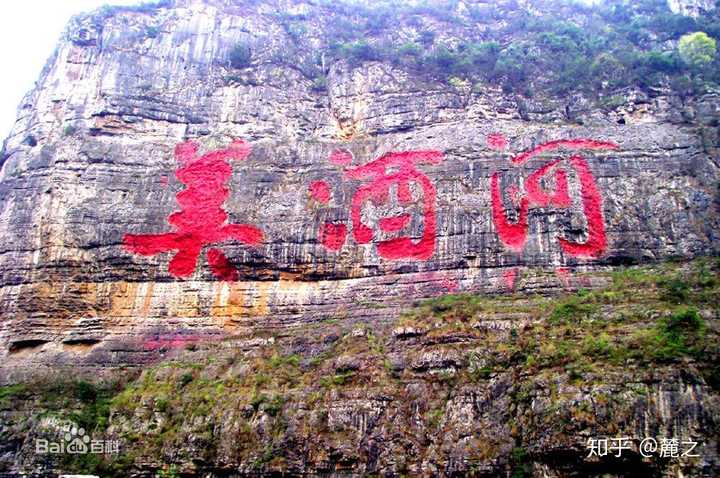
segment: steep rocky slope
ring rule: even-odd
[[[687,265],[693,293],[669,301],[653,291],[667,286],[661,279],[628,284],[650,294],[656,310],[608,331],[605,342],[622,341],[640,321],[653,337],[635,338],[649,357],[601,352],[599,362],[607,358],[606,376],[581,361],[596,349],[553,345],[553,337],[583,340],[621,315],[612,299],[594,299],[591,309],[571,305],[567,324],[550,322],[551,296],[569,290],[612,287],[611,270],[632,264],[690,260],[718,254],[720,99],[715,70],[695,71],[681,78],[676,66],[619,84],[619,69],[573,83],[562,55],[543,57],[529,47],[524,54],[537,70],[523,70],[502,55],[529,39],[532,19],[543,19],[543,3],[582,30],[602,20],[597,12],[556,2],[451,2],[446,15],[423,5],[381,21],[370,13],[330,2],[180,0],[136,8],[108,8],[74,18],[36,85],[23,102],[0,162],[0,384],[22,420],[3,415],[3,465],[10,474],[40,466],[57,470],[57,461],[27,454],[40,425],[29,418],[67,372],[123,383],[92,388],[87,402],[97,409],[115,395],[111,415],[94,408],[86,424],[121,438],[128,453],[118,469],[151,474],[165,463],[231,477],[233,472],[483,474],[495,477],[502,469],[547,476],[605,472],[717,474],[716,301],[705,296],[716,287],[703,274],[717,275],[717,266]],[[704,455],[697,461],[615,461],[585,462],[583,444],[591,434],[702,438]],[[432,333],[430,316],[397,319],[418,301],[451,294],[473,304],[485,297],[496,305],[467,310]],[[472,75],[457,52],[500,49],[494,74]],[[672,317],[693,330],[693,343],[655,355]],[[360,32],[370,40],[330,44],[328,38],[367,20]],[[711,26],[709,4],[672,2]],[[427,72],[408,59],[418,44],[432,53]],[[132,371],[169,358],[177,360],[137,378]],[[673,45],[658,33],[638,44]],[[432,65],[454,69],[457,76],[443,77]],[[484,68],[479,52],[473,68]]]
[[[39,81],[23,103],[17,124],[6,143],[2,176],[2,331],[4,368],[19,371],[21,362],[141,364],[150,355],[142,343],[161,333],[213,338],[260,324],[282,326],[328,319],[342,312],[370,319],[360,303],[377,297],[390,304],[454,290],[485,292],[505,288],[504,276],[522,268],[527,288],[557,286],[561,281],[535,277],[535,272],[557,267],[579,270],[605,265],[709,253],[717,249],[717,92],[684,99],[672,92],[622,93],[628,100],[609,113],[589,106],[568,118],[578,100],[509,96],[490,83],[466,93],[381,62],[366,62],[352,68],[342,59],[328,66],[327,92],[317,91],[295,66],[272,60],[289,39],[274,15],[274,3],[179,2],[177,6],[146,10],[111,10],[75,19]],[[264,234],[257,245],[227,237],[221,251],[242,279],[234,282],[216,280],[203,255],[189,278],[171,272],[169,252],[146,257],[123,247],[124,235],[178,231],[168,216],[181,209],[176,195],[189,185],[175,175],[183,165],[172,155],[176,145],[187,139],[198,141],[202,152],[226,148],[234,138],[246,141],[251,150],[245,161],[231,160],[232,176],[228,178],[227,222],[254,225]],[[516,165],[510,159],[550,141],[583,139],[614,144],[613,148],[562,147],[555,153],[566,162],[576,152],[587,158],[589,175],[598,192],[605,235],[603,247],[587,255],[568,253],[557,238],[588,242],[588,221],[580,175],[572,165],[567,171],[572,205],[530,203],[526,242],[515,250],[504,243],[492,214],[491,177],[500,173],[501,202],[514,218],[509,192],[520,187],[547,159]],[[371,205],[358,192],[396,187],[392,180],[347,172],[391,152],[430,150],[441,156],[412,169],[431,185],[414,179],[412,204]],[[415,237],[413,249],[405,257],[379,252],[379,241],[393,235]],[[254,40],[253,64],[238,71],[226,60],[235,44]],[[408,210],[412,221],[399,232],[381,232],[378,219],[395,213],[392,207]],[[321,244],[325,222],[352,231],[340,250]],[[354,209],[362,213],[373,240],[364,239],[350,220]],[[311,4],[277,4],[288,12],[318,9],[316,19],[329,12]],[[315,197],[308,189],[317,181],[327,189]],[[308,21],[308,35],[323,28]],[[431,207],[434,225],[423,226]],[[212,228],[206,216],[199,227]]]
[[[585,476],[716,476],[718,469],[720,354],[718,308],[720,263],[715,260],[642,269],[634,268],[603,275],[606,287],[555,298],[523,293],[491,298],[465,294],[448,295],[416,305],[385,326],[330,319],[312,326],[260,330],[217,343],[186,344],[179,350],[166,343],[166,361],[142,371],[118,372],[113,379],[92,385],[90,381],[53,376],[0,389],[3,445],[0,468],[52,476],[54,470],[96,473],[101,476],[281,476],[510,476],[580,477]],[[62,441],[62,422],[68,420],[92,434],[93,440],[118,441],[120,454],[37,455],[37,440]],[[600,457],[590,455],[589,440],[628,436],[627,449]],[[661,450],[662,439],[678,439],[677,457]],[[642,442],[659,444],[656,449],[638,449]],[[371,305],[381,311],[387,310],[381,302]]]

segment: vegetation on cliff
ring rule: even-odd
[[[665,374],[681,373],[685,381],[720,389],[720,339],[717,320],[720,316],[720,260],[710,257],[692,262],[627,268],[602,275],[607,286],[551,297],[522,293],[492,297],[464,294],[442,296],[419,303],[389,325],[378,327],[350,325],[342,321],[328,321],[296,330],[259,332],[254,338],[266,344],[248,349],[225,344],[187,347],[168,361],[110,382],[48,381],[7,386],[0,389],[0,408],[17,412],[2,429],[3,440],[11,440],[20,430],[36,429],[39,417],[54,416],[75,421],[94,434],[122,439],[122,452],[115,461],[80,454],[55,465],[65,470],[94,471],[107,476],[128,476],[129,469],[176,474],[228,467],[247,472],[287,471],[349,469],[366,460],[368,433],[380,434],[388,450],[394,450],[393,472],[411,474],[423,459],[444,470],[453,451],[441,438],[461,430],[457,407],[470,397],[488,396],[476,406],[492,411],[493,400],[500,401],[500,415],[491,417],[494,430],[484,430],[476,424],[463,441],[464,471],[481,477],[487,466],[515,470],[516,476],[529,476],[529,462],[543,459],[538,444],[552,436],[569,450],[578,445],[572,440],[588,427],[597,435],[614,435],[631,424],[637,406],[648,406],[647,397]],[[415,443],[413,450],[395,448],[398,443]],[[368,420],[363,429],[356,420]]]
[[[670,88],[683,95],[695,94],[720,83],[720,60],[711,46],[720,36],[720,7],[695,18],[671,12],[667,0],[607,0],[591,5],[571,0],[541,0],[525,3],[509,0],[494,2],[463,2],[459,0],[428,0],[417,2],[378,1],[367,4],[351,0],[311,0],[306,3],[314,8],[286,10],[287,4],[276,4],[277,10],[264,13],[281,27],[287,39],[274,54],[273,61],[292,66],[313,80],[313,90],[320,91],[326,87],[326,76],[333,61],[346,60],[352,68],[371,61],[387,62],[431,79],[452,83],[463,81],[477,88],[487,83],[501,85],[505,90],[531,97],[536,94],[563,95],[575,92],[591,96],[631,87],[643,89]],[[252,54],[268,48],[260,39],[235,44],[224,61],[234,69],[250,68],[267,59]],[[122,11],[148,11],[172,6],[171,0],[132,7],[105,7],[99,11],[102,18]],[[249,9],[264,3],[257,0],[239,3]],[[690,40],[699,56],[684,54]],[[683,35],[687,37],[684,48],[679,42]],[[148,36],[157,36],[156,28]]]
[[[525,5],[512,1],[480,4],[455,0],[437,0],[411,5],[400,2],[375,2],[367,6],[354,2],[314,1],[323,13],[323,19],[310,14],[279,12],[273,14],[290,38],[275,60],[295,65],[321,85],[332,60],[344,59],[354,66],[370,61],[388,62],[439,80],[462,80],[479,87],[484,83],[500,84],[508,92],[514,91],[529,96],[542,92],[553,96],[575,92],[598,94],[631,86],[646,89],[670,87],[683,94],[701,91],[711,84],[720,83],[720,63],[713,49],[705,49],[703,62],[680,55],[677,43],[683,35],[700,33],[710,39],[720,38],[720,8],[697,18],[672,13],[665,0],[646,0],[634,2],[610,0],[591,6],[567,0],[542,0]],[[318,25],[321,32],[321,48],[315,48],[313,25]],[[247,50],[249,44],[237,46]]]

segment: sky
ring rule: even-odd
[[[3,66],[0,76],[0,143],[8,135],[16,117],[16,111],[24,95],[31,90],[45,63],[52,53],[70,17],[75,14],[92,10],[106,4],[121,5],[129,5],[141,3],[137,0],[21,0],[4,2],[2,8],[2,24],[0,30],[0,56]]]

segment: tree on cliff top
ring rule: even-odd
[[[700,67],[712,62],[715,56],[717,48],[716,41],[703,32],[696,32],[683,35],[680,39],[678,45],[678,49],[681,57],[686,64],[696,67]]]

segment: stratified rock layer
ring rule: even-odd
[[[171,7],[106,11],[74,18],[34,88],[23,101],[0,163],[0,383],[14,383],[34,376],[75,370],[110,376],[119,368],[145,366],[164,357],[170,350],[229,344],[251,352],[272,333],[297,337],[336,321],[346,328],[381,329],[416,301],[449,293],[553,293],[563,289],[596,288],[608,283],[607,271],[615,266],[717,254],[720,247],[719,144],[720,92],[681,97],[668,88],[616,91],[623,102],[600,105],[580,95],[562,98],[505,93],[498,85],[447,84],[387,62],[368,61],[356,66],[339,59],[327,65],[326,90],[298,66],[316,52],[299,49],[296,65],[281,55],[290,39],[276,11],[305,15],[308,45],[322,36],[334,10],[314,3],[179,0]],[[516,370],[495,374],[480,392],[467,384],[442,406],[449,439],[416,446],[433,456],[414,461],[418,473],[468,473],[466,449],[477,446],[461,426],[487,427],[496,436],[527,424],[528,432],[477,453],[489,476],[507,465],[513,441],[544,443],[535,412],[548,412],[550,388],[584,396],[627,394],[627,380],[639,380],[649,402],[633,395],[636,411],[629,427],[668,427],[668,400],[686,409],[684,431],[700,426],[703,437],[716,431],[717,396],[696,372],[685,378],[674,366],[664,366],[657,376],[629,377],[618,373],[602,384],[580,391],[557,369],[536,389],[522,391],[512,384]],[[362,454],[337,437],[334,456],[292,457],[295,472],[329,472],[344,459],[353,473],[381,469],[402,472],[395,458],[408,451],[383,442],[376,450],[368,423],[411,429],[415,421],[397,404],[398,422],[384,423],[388,397],[356,386],[326,410],[328,425],[362,437]],[[466,350],[439,349],[416,324],[394,330],[385,368],[417,374],[452,373],[468,365]],[[476,26],[456,25],[438,29],[438,40],[479,36]],[[442,385],[407,382],[400,389],[413,399],[443,390]],[[229,56],[238,42],[252,46],[251,64],[233,69]],[[561,477],[570,462],[545,456],[535,471]],[[338,358],[338,373],[362,369],[363,363],[351,354]],[[203,465],[253,470],[246,462],[224,457]],[[507,327],[492,314],[480,318],[480,328]],[[393,32],[395,42],[421,28],[407,24]],[[693,470],[717,470],[715,454]],[[119,417],[118,431],[144,427],[143,419],[129,425]],[[417,354],[401,354],[404,344],[421,344]],[[576,453],[576,440],[557,453]],[[663,414],[663,420],[638,419],[647,414]],[[311,351],[325,343],[313,337]],[[149,464],[143,472],[159,467],[161,460]],[[514,400],[512,419],[505,411]]]
[[[260,330],[220,342],[195,342],[193,337],[161,336],[146,345],[166,350],[163,362],[114,374],[111,380],[92,386],[79,375],[49,374],[42,379],[0,389],[0,473],[1,477],[54,476],[52,472],[90,472],[103,477],[154,477],[175,470],[180,476],[229,477],[266,476],[359,476],[584,477],[715,477],[718,472],[720,353],[718,309],[720,263],[715,259],[589,275],[605,277],[609,286],[561,298],[519,293],[510,296],[446,295],[409,308],[397,321],[383,325],[334,320],[280,329]],[[117,452],[104,455],[49,456],[36,453],[38,439],[62,443],[61,424],[70,419],[95,439],[115,443]]]
[[[614,264],[700,255],[718,250],[717,151],[710,125],[717,123],[718,94],[685,100],[662,91],[651,97],[626,91],[628,103],[612,112],[585,107],[568,116],[571,107],[559,101],[507,96],[491,85],[464,93],[376,61],[352,69],[340,61],[330,65],[327,92],[312,91],[311,81],[290,65],[272,61],[285,39],[268,5],[234,6],[218,2],[178,2],[177,6],[148,12],[126,11],[75,18],[35,88],[24,100],[19,118],[7,143],[1,179],[0,268],[3,375],[27,362],[115,365],[141,363],[150,358],[141,343],[167,331],[212,339],[255,324],[285,326],[341,316],[379,320],[364,304],[375,301],[400,306],[414,299],[451,291],[500,292],[520,270],[523,289],[557,288],[567,277],[549,275],[556,268],[570,272]],[[176,173],[182,167],[173,155],[175,145],[190,139],[200,144],[198,155],[228,147],[233,139],[243,139],[252,149],[245,161],[228,161],[232,171],[224,207],[230,223],[248,224],[263,231],[262,243],[253,246],[233,239],[216,245],[220,254],[203,249],[191,277],[177,278],[169,267],[172,251],[144,257],[123,247],[124,235],[173,233],[169,215],[182,210],[179,193],[188,186]],[[584,155],[600,196],[606,244],[595,258],[574,258],[561,247],[560,237],[581,243],[588,240],[588,213],[579,174],[568,168],[570,207],[530,205],[526,240],[520,251],[506,247],[492,219],[491,178],[497,171],[509,220],[516,221],[524,181],[551,158],[567,160],[574,154]],[[354,200],[373,178],[351,178],[347,171],[391,152],[435,151],[442,159],[415,167],[437,193],[432,205],[435,227],[425,227],[422,202],[431,192],[416,179],[409,206],[395,200],[398,184],[390,186],[390,202],[378,197],[357,207],[361,220],[372,229],[369,241],[351,221]],[[580,139],[614,143],[617,149],[559,149],[517,166],[510,161],[515,156],[550,141]],[[383,255],[380,243],[392,236],[409,236],[415,244],[428,232],[432,236],[428,255],[414,255],[404,249]],[[253,67],[234,72],[225,58],[238,40],[254,45]],[[380,232],[378,220],[399,210],[405,208],[412,219],[397,232]],[[217,255],[239,280],[219,281],[206,261]],[[308,189],[321,180],[324,191],[319,200]],[[321,26],[310,22],[308,35],[319,34]]]

